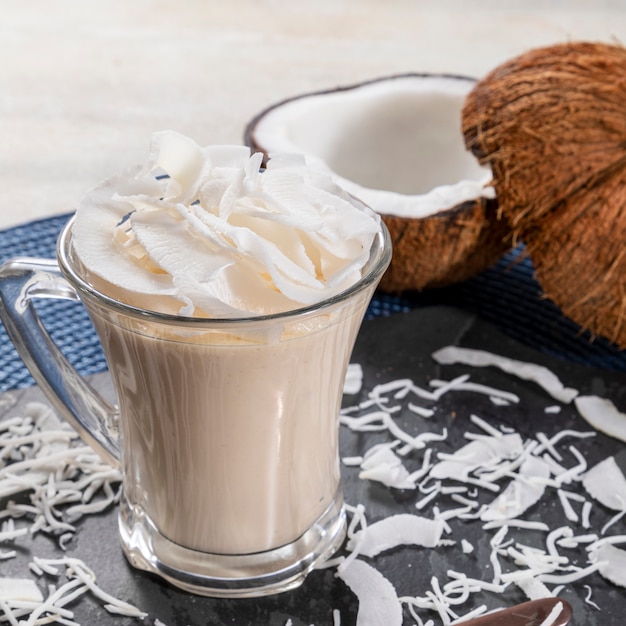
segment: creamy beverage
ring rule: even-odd
[[[338,456],[338,420],[345,371],[367,304],[390,259],[389,236],[378,216],[335,186],[326,174],[309,167],[297,156],[272,159],[261,169],[261,156],[241,146],[201,147],[182,135],[167,132],[155,134],[147,165],[119,174],[88,193],[59,240],[59,267],[92,316],[108,362],[119,406],[119,456],[124,481],[119,520],[122,546],[130,561],[188,590],[209,595],[240,596],[272,593],[298,585],[314,564],[328,557],[341,543],[345,529]],[[94,423],[76,418],[89,433]]]
[[[252,340],[210,332],[189,342],[185,337],[155,337],[96,320],[118,390],[123,429],[125,496],[143,509],[162,534],[175,543],[197,550],[226,554],[246,554],[280,547],[300,537],[332,504],[338,494],[339,474],[337,439],[341,391],[336,380],[342,380],[366,302],[360,301],[342,312],[285,333],[287,337]]]

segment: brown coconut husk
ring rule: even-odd
[[[462,115],[463,132],[466,144],[482,163],[491,165],[500,210],[511,225],[516,238],[523,240],[535,267],[537,279],[546,295],[568,316],[584,328],[626,348],[626,51],[623,47],[600,43],[575,42],[532,50],[500,66],[478,82],[467,98]]]
[[[393,247],[393,259],[379,286],[381,291],[390,293],[443,287],[463,281],[492,266],[511,247],[510,230],[507,224],[498,217],[497,203],[494,199],[478,198],[426,217],[417,219],[381,214],[382,218],[389,230]]]

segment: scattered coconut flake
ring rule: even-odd
[[[533,452],[534,454],[538,455],[546,449],[557,461],[562,461],[563,459],[562,455],[557,451],[554,445],[546,435],[541,432],[536,433],[536,438],[540,443]]]
[[[483,525],[483,529],[488,530],[499,528],[506,525],[511,528],[518,528],[531,530],[546,531],[546,532],[550,530],[549,526],[543,522],[508,518],[506,519],[495,520],[487,522]]]
[[[555,488],[563,502],[564,518],[571,522],[577,514],[572,503],[582,503],[582,524],[589,526],[590,502],[575,490],[587,468],[585,455],[574,446],[563,447],[563,440],[571,437],[581,440],[596,436],[595,432],[564,430],[549,437],[541,433],[524,441],[513,427],[496,427],[474,414],[469,420],[483,432],[466,432],[464,436],[471,442],[451,453],[436,451],[433,438],[423,452],[422,467],[410,474],[421,495],[414,505],[421,510],[431,503],[433,519],[442,523],[445,534],[453,532],[447,520],[460,518],[470,520],[492,515],[490,506],[499,501],[513,508],[507,514],[516,517],[483,521],[484,530],[498,529],[500,534],[493,539],[490,561],[493,570],[493,581],[468,582],[454,588],[433,583],[433,589],[418,597],[401,599],[418,624],[426,622],[415,611],[425,609],[436,612],[444,624],[455,622],[453,603],[466,601],[471,594],[486,590],[490,584],[500,593],[509,585],[514,583],[526,590],[527,595],[541,597],[593,574],[594,566],[582,568],[570,562],[568,557],[559,553],[559,548],[573,550],[588,543],[596,543],[597,532],[576,536],[568,526],[551,533],[548,525],[542,521],[519,518],[534,502],[538,502],[548,486]],[[390,407],[383,392],[397,401],[408,398],[414,388],[422,389],[407,378],[377,385],[378,392],[369,395],[381,409]],[[391,412],[379,422],[393,439],[389,448],[405,458],[408,465],[420,447],[397,443],[407,441],[407,434],[391,424]],[[549,533],[547,541],[548,551],[537,547],[513,544],[514,538],[506,540],[505,535],[514,527]],[[507,487],[492,504],[479,504],[477,488],[470,496],[467,484],[498,493],[500,478],[511,478]],[[451,393],[461,391],[469,382],[466,376],[460,376],[452,381],[434,381],[433,388]],[[436,546],[469,551],[471,543],[441,538]],[[441,507],[443,497],[464,506],[458,509]],[[428,419],[437,408],[429,405],[428,415],[419,415],[420,411],[410,411],[418,417]],[[505,561],[519,568],[503,573]],[[433,454],[438,456],[435,465],[425,458]],[[403,406],[394,403],[393,413],[402,412]],[[545,586],[549,583],[558,585],[552,592]],[[527,503],[523,495],[532,492],[533,496]],[[575,463],[567,462],[568,456],[574,457]]]
[[[523,574],[529,573],[533,574],[548,573],[559,570],[568,565],[569,560],[566,556],[562,556],[557,553],[553,554],[540,549],[520,544],[506,547],[506,554],[513,559],[514,564],[528,569],[520,571]],[[526,575],[514,576],[515,583],[526,580]]]
[[[575,536],[565,537],[561,539],[557,540],[557,544],[562,547],[571,548],[576,548],[578,545],[588,543],[595,543],[598,539],[598,535],[594,533],[595,534],[581,535]]]
[[[561,411],[561,406],[557,405],[551,405],[544,408],[544,412],[547,414],[559,414]]]
[[[526,578],[516,581],[517,586],[523,591],[529,600],[535,600],[543,598],[552,597],[554,594],[540,581],[534,578]]]
[[[444,526],[442,522],[410,514],[396,514],[370,525],[365,529],[358,532],[354,537],[350,539],[347,545],[347,550],[354,550],[357,543],[360,554],[369,557],[373,556],[401,545],[411,545],[431,548],[436,546],[442,537]]]
[[[441,511],[437,508],[434,509],[435,513],[435,519],[442,521],[447,521],[451,519],[457,518],[461,518],[465,519],[467,515],[471,512],[474,507],[473,502],[472,504],[457,508]]]
[[[579,396],[575,401],[576,407],[580,414],[588,423],[601,432],[620,440],[626,442],[626,414],[619,411],[613,402],[605,398],[590,395],[588,396]]]
[[[6,578],[0,578],[0,599],[9,602],[21,601],[30,602],[43,602],[43,595],[34,581],[30,579]]]
[[[425,496],[417,501],[415,505],[417,509],[421,510],[426,506],[438,496],[441,488],[440,483],[436,483],[436,489],[434,489]]]
[[[477,508],[480,504],[475,500],[470,499],[458,494],[452,494],[451,499],[460,504],[464,505],[465,507],[469,507],[469,509]]]
[[[75,521],[81,516],[99,512],[114,505],[119,500],[120,472],[106,465],[92,449],[81,443],[76,432],[59,420],[50,408],[40,403],[31,403],[26,406],[26,415],[14,417],[4,421],[3,433],[0,437],[0,495],[28,493],[30,504],[16,504],[9,501],[2,512],[3,517],[29,519],[31,524],[16,528],[1,527],[0,532],[0,541],[15,539],[27,533],[45,532],[67,543],[76,526],[63,519]]]
[[[470,473],[479,467],[497,462],[503,459],[513,458],[521,453],[523,449],[523,443],[519,434],[503,435],[499,433],[497,437],[491,437],[473,441],[464,446],[451,455],[438,455],[443,459],[432,468],[429,476],[439,479],[449,479],[464,480],[468,478]]]
[[[422,432],[414,437],[406,436],[402,440],[406,443],[398,451],[399,454],[403,456],[414,450],[421,450],[426,448],[427,444],[438,441],[442,441],[446,440],[448,436],[448,432],[446,428],[444,428],[441,433],[427,432]],[[390,427],[389,430],[391,434],[398,434],[395,428]]]
[[[388,447],[381,447],[372,452],[368,451],[365,455],[361,464],[360,478],[380,482],[389,487],[400,489],[415,489],[415,482],[411,479],[408,471],[394,451]]]
[[[359,393],[362,387],[363,375],[363,370],[361,365],[357,363],[351,363],[348,365],[342,393],[352,395]]]
[[[556,545],[558,540],[562,537],[566,537],[568,538],[573,537],[574,533],[572,529],[568,526],[564,526],[551,530],[546,540],[546,546],[548,553],[558,558],[559,554]]]
[[[558,602],[552,609],[548,615],[538,626],[552,626],[555,624],[563,610],[564,606],[562,602]]]
[[[468,540],[462,538],[461,542],[462,550],[464,554],[469,554],[473,553],[475,548],[474,547]]]
[[[438,400],[451,390],[456,390],[461,389],[461,386],[469,380],[469,374],[465,374],[449,381],[444,381],[436,379],[431,379],[429,382],[429,386],[435,388],[436,390],[433,395],[435,400]]]
[[[581,524],[583,528],[587,529],[591,527],[590,517],[592,509],[592,503],[589,501],[585,501],[583,505],[581,515],[582,519]]]
[[[586,568],[578,568],[574,571],[568,574],[557,574],[545,573],[539,574],[539,580],[546,583],[557,584],[568,584],[580,581],[596,571],[600,568],[600,564],[596,563]]]
[[[565,387],[554,373],[546,367],[531,363],[519,361],[485,351],[459,347],[460,346],[447,346],[433,353],[432,358],[440,364],[463,364],[478,367],[495,366],[505,372],[536,383],[554,398],[565,403],[571,402],[578,394],[577,390]]]
[[[579,516],[574,510],[570,502],[568,493],[561,489],[557,489],[557,493],[562,506],[565,513],[566,517],[569,521],[576,522],[579,520]]]
[[[81,443],[75,431],[59,420],[50,408],[40,403],[31,403],[25,407],[25,415],[7,419],[0,423],[0,493],[23,494],[29,503],[17,503],[9,499],[0,513],[0,519],[4,518],[0,532],[0,542],[16,542],[23,537],[42,531],[56,538],[62,549],[71,539],[77,527],[62,520],[73,519],[100,512],[118,503],[121,478],[119,471],[106,465],[96,453]],[[3,609],[6,615],[27,619],[19,623],[28,626],[47,623],[74,624],[72,612],[62,607],[89,591],[105,602],[105,608],[111,612],[136,617],[144,617],[145,613],[105,593],[94,584],[95,577],[85,564],[76,559],[39,559],[35,556],[29,567],[34,574],[60,576],[59,566],[66,566],[69,582],[54,588],[45,600],[33,580],[20,581],[20,585],[28,584],[32,597],[27,600],[5,599]],[[87,575],[92,577],[91,583],[85,579]],[[19,519],[20,527],[13,521]]]
[[[4,529],[0,530],[0,543],[10,541],[28,534],[29,530],[26,526],[21,528],[14,528]],[[10,520],[11,522],[14,520]]]
[[[463,494],[468,492],[468,488],[465,486],[459,486],[453,485],[455,486],[441,486],[441,493],[446,495],[450,495],[454,498],[455,495]]]
[[[368,432],[380,430],[386,430],[385,420],[385,416],[389,414],[384,411],[373,411],[365,415],[361,415],[357,417],[351,417],[348,415],[342,414],[339,419],[340,424],[347,427],[351,430],[364,432]]]
[[[419,481],[426,476],[432,467],[432,463],[431,460],[433,451],[432,448],[428,448],[424,453],[421,467],[409,475],[409,479],[415,482]]]
[[[563,483],[568,484],[574,480],[579,480],[581,476],[587,469],[587,463],[585,457],[573,446],[569,446],[568,449],[577,459],[578,463],[577,465],[569,468],[556,476],[556,482],[557,486],[561,486]]]
[[[449,382],[434,379],[429,382],[431,386],[437,388],[437,396],[441,396],[451,390],[458,391],[470,391],[486,395],[491,399],[494,404],[498,404],[502,406],[507,406],[511,404],[516,404],[520,402],[519,396],[510,392],[485,385],[468,381],[468,376],[466,375]]]
[[[586,603],[592,606],[597,610],[599,611],[601,610],[597,603],[596,603],[591,600],[592,594],[592,590],[590,586],[588,585],[584,585],[582,586],[586,589],[587,593],[585,597],[585,603]]]
[[[492,566],[493,574],[493,578],[492,580],[493,584],[499,584],[502,580],[502,568],[498,557],[500,551],[503,546],[505,537],[508,532],[508,526],[504,526],[499,529],[490,541],[491,550],[490,553],[490,562]]]
[[[359,605],[357,616],[357,626],[401,626],[403,621],[401,605],[394,587],[389,580],[373,567],[363,561],[356,559],[346,568],[337,574],[357,597]]]
[[[411,448],[418,450],[425,448],[427,443],[434,440],[443,440],[447,438],[447,431],[445,428],[442,433],[421,433],[415,436],[412,436],[399,427],[393,419],[390,414],[387,413],[382,416],[383,423],[389,432],[396,438]]]
[[[497,594],[503,593],[506,589],[508,585],[506,584],[495,584],[489,581],[485,581],[478,579],[468,577],[466,574],[452,570],[448,570],[447,574],[452,580],[444,585],[444,590],[449,593],[459,589],[467,590],[473,588]]]
[[[357,417],[353,417],[343,414],[340,417],[340,423],[348,427],[354,431],[368,432],[375,431],[382,431],[387,429],[386,423],[386,419],[388,415],[387,411],[380,410],[378,411],[373,411],[367,414]]]
[[[587,549],[590,551],[594,550],[605,544],[617,545],[618,544],[626,543],[626,535],[611,535],[613,536],[604,537],[596,541],[589,545]]]
[[[413,403],[408,403],[409,410],[423,417],[428,418],[434,416],[435,410],[424,407],[416,405]]]
[[[88,590],[98,599],[103,603],[103,607],[109,612],[114,614],[143,619],[148,614],[141,611],[134,606],[109,594],[97,585],[95,575],[82,560],[74,557],[64,557],[60,559],[39,559],[40,563],[53,566],[64,566],[66,569],[66,576],[70,581],[61,587],[50,597],[45,601],[48,603],[54,598],[63,596],[67,589],[73,589],[80,585],[84,586]]]
[[[582,483],[587,492],[596,500],[605,506],[614,510],[621,511],[626,508],[626,478],[617,464],[613,456],[602,461],[586,472],[582,478]]]
[[[501,431],[496,428],[492,426],[485,420],[476,415],[472,414],[470,417],[470,421],[474,424],[478,426],[483,430],[489,435],[497,439],[501,438],[503,435]]]
[[[495,396],[489,396],[489,398],[492,403],[493,404],[497,406],[510,406],[511,404],[510,402],[502,398]]]
[[[561,441],[563,438],[570,437],[581,439],[593,438],[598,434],[595,432],[584,432],[566,429],[557,433],[542,445],[538,446],[535,451],[535,454],[540,454],[549,448],[553,450],[553,446]]]
[[[405,397],[408,392],[413,388],[413,381],[407,378],[405,379],[397,379],[384,383],[376,384],[370,392],[370,398],[379,398],[389,393],[395,393],[394,397],[398,399]],[[430,399],[434,399],[433,394],[430,394]]]
[[[355,456],[351,457],[342,457],[342,463],[347,466],[360,466],[363,461],[363,457],[361,456]]]

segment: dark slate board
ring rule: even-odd
[[[345,398],[345,405],[353,405],[365,396],[366,391],[379,382],[407,377],[424,387],[430,377],[450,379],[470,370],[473,380],[518,394],[523,399],[518,406],[496,407],[483,395],[458,392],[446,395],[438,402],[435,416],[426,429],[440,431],[445,424],[450,430],[449,442],[437,444],[437,450],[452,451],[464,444],[463,432],[470,428],[469,415],[474,413],[494,424],[508,424],[527,437],[539,431],[552,434],[566,428],[590,430],[572,406],[565,406],[559,415],[545,415],[544,407],[557,403],[533,383],[522,381],[493,368],[474,368],[436,365],[430,356],[435,349],[451,344],[483,349],[514,358],[547,365],[567,386],[612,399],[619,409],[626,412],[626,378],[620,373],[593,369],[538,353],[498,333],[488,324],[467,312],[445,307],[433,307],[364,322],[352,360],[364,368],[364,388],[360,395]],[[246,624],[284,626],[290,618],[294,626],[333,624],[332,610],[339,609],[343,626],[355,623],[358,607],[355,598],[331,570],[313,572],[300,589],[270,598],[238,600],[209,599],[185,594],[153,577],[128,566],[117,543],[116,511],[84,519],[66,553],[85,560],[97,575],[99,585],[108,592],[130,602],[150,614],[142,623],[152,626],[157,618],[167,626],[196,626],[208,624]],[[489,542],[495,531],[484,532],[478,522],[451,521],[454,539],[466,538],[476,546],[475,553],[464,556],[458,546],[427,550],[412,548],[395,549],[371,561],[395,583],[399,595],[423,595],[433,574],[445,583],[447,569],[458,569],[478,578],[491,580],[492,572],[488,564]],[[568,587],[563,596],[574,606],[574,624],[589,626],[616,626],[623,624],[623,611],[626,607],[626,592],[595,575]],[[394,513],[415,511],[416,493],[395,491],[378,484],[357,479],[358,468],[342,467],[345,496],[348,504],[365,503],[369,523]],[[32,556],[51,557],[60,555],[55,543],[48,538],[36,536],[31,545],[20,539],[18,558],[0,563],[1,576],[29,577],[28,563]],[[73,607],[76,619],[84,626],[130,626],[138,621],[109,615],[91,598],[85,597]],[[623,448],[623,444],[602,434],[593,439],[575,443],[586,456],[590,466]],[[523,517],[562,526],[566,521],[555,493],[545,497]],[[375,442],[389,440],[384,433],[355,434],[342,427],[341,448],[343,456],[359,454]],[[42,398],[37,387],[0,395],[0,415],[17,415],[26,402]],[[520,591],[514,588],[503,597],[481,594],[458,610],[462,614],[481,603],[494,607],[526,600]],[[403,413],[396,419],[403,428],[417,432],[424,425],[413,414]],[[545,537],[536,531],[514,531],[516,539],[529,543]],[[598,505],[594,506],[594,527],[598,527],[613,515]],[[591,585],[594,600],[602,609],[601,613],[583,600],[587,592],[583,584]],[[609,530],[609,534],[626,534],[626,523],[622,520]],[[92,380],[101,389],[109,387],[106,375],[98,374]],[[406,462],[410,470],[422,464],[420,454]],[[423,619],[436,618],[435,614],[422,612]],[[430,517],[433,511],[427,507],[421,514]],[[414,623],[407,614],[406,624]]]

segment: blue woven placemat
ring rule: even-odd
[[[554,304],[542,297],[540,288],[533,276],[533,267],[529,260],[521,258],[521,249],[517,249],[504,256],[494,267],[463,283],[452,287],[415,294],[400,295],[376,294],[368,309],[367,318],[406,312],[419,306],[447,304],[470,311],[493,323],[502,332],[542,352],[592,366],[619,371],[626,371],[626,351],[621,351],[603,339],[593,340],[573,322],[563,316]],[[105,371],[106,363],[90,320],[82,306],[78,302],[47,300],[38,301],[36,307],[46,328],[69,360],[81,374],[86,375]],[[37,221],[0,231],[0,263],[17,256],[54,257],[57,236],[71,215],[67,214]],[[0,324],[0,392],[32,385],[34,382],[16,352],[3,327]]]

